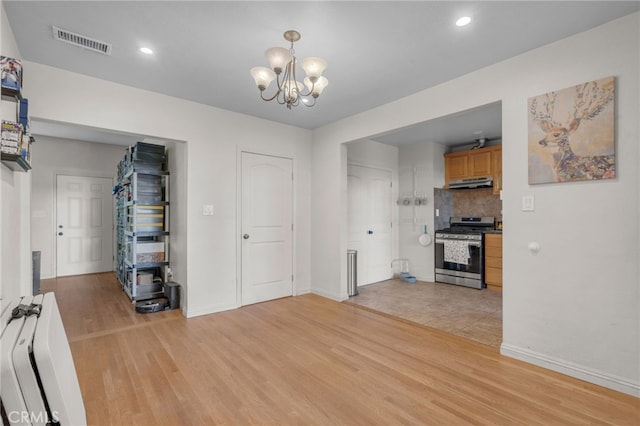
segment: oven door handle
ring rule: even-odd
[[[446,241],[463,241],[467,243],[467,245],[477,247],[481,247],[481,242],[477,241],[470,241],[451,239],[436,239],[436,244],[440,243],[444,243]]]

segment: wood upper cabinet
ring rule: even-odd
[[[502,291],[502,234],[497,234],[489,233],[485,235],[485,281],[487,288],[495,290]]]
[[[446,154],[445,157],[445,179],[447,183],[451,180],[462,179],[468,177],[469,161],[468,155],[458,155]]]
[[[470,151],[468,155],[469,159],[469,177],[484,177],[492,175],[491,164],[491,151],[477,150],[473,150],[475,151]]]
[[[501,146],[493,146],[472,150],[445,154],[445,187],[448,187],[450,181],[460,179],[492,176],[494,180],[494,193],[498,194],[502,188],[502,159]]]

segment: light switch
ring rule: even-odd
[[[203,205],[203,210],[202,214],[205,216],[215,215],[214,214],[214,206],[212,205]]]
[[[527,196],[523,196],[522,199],[522,211],[535,211],[534,199],[534,195],[529,195]]]
[[[440,215],[439,209],[435,209],[435,216],[437,217],[441,216]]]

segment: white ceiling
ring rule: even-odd
[[[639,1],[409,1],[287,1],[281,2],[259,1],[21,1],[3,0],[4,7],[23,59],[270,120],[309,129],[313,129],[403,97],[532,49],[585,30],[640,9]],[[331,82],[313,109],[300,106],[290,111],[275,103],[262,101],[249,73],[250,67],[267,64],[263,51],[272,46],[288,47],[281,34],[288,29],[300,30],[302,37],[295,47],[297,57],[318,56],[325,58],[330,65],[324,74]],[[481,130],[484,137],[494,138],[495,121],[480,129],[479,121],[496,118],[494,105],[428,124],[426,129],[415,127],[398,134],[375,138],[386,143],[406,143],[411,139],[457,144],[477,138],[473,132]],[[106,56],[53,40],[51,25],[113,44],[112,56]],[[453,24],[461,15],[470,15],[474,21],[460,29]],[[156,55],[146,56],[137,51],[142,44],[154,48]],[[473,123],[469,134],[461,134],[464,121]],[[28,85],[27,69],[24,78]]]

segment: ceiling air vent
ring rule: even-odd
[[[112,44],[111,44],[88,37],[53,26],[52,26],[54,38],[61,41],[99,53],[107,55],[111,55]]]

